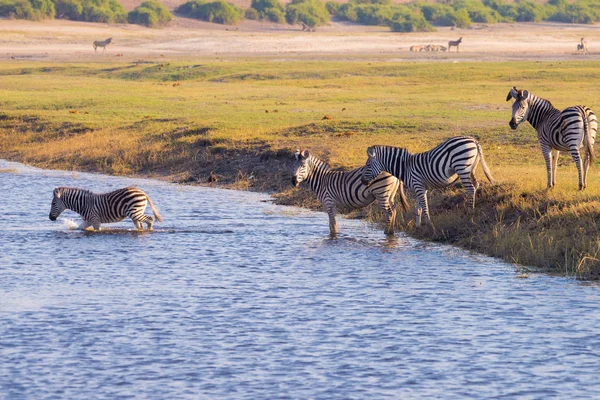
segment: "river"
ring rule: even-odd
[[[90,174],[42,170],[0,160],[0,398],[9,399],[209,399],[294,399],[551,398],[599,398],[600,361],[600,287],[567,278],[531,273],[525,280],[512,265],[443,245],[419,242],[401,234],[387,239],[381,229],[361,221],[342,219],[340,237],[330,240],[326,214],[270,204],[268,195]],[[75,186],[102,192],[129,185],[139,186],[149,194],[166,220],[152,232],[136,233],[130,221],[106,226],[106,232],[84,232],[68,229],[80,217],[67,211],[55,223],[47,219],[54,186]]]

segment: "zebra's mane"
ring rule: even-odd
[[[309,155],[311,156],[307,159],[307,161],[311,160],[313,167],[313,169],[316,169],[327,172],[332,171],[332,168],[325,162],[313,155]]]
[[[64,193],[68,191],[77,192],[84,195],[94,195],[94,193],[89,190],[85,189],[76,188],[70,187],[58,187],[56,190],[61,193]]]

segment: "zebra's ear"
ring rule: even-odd
[[[375,151],[373,147],[369,147],[367,150],[367,155],[370,157],[375,157]]]
[[[304,150],[304,152],[302,154],[302,158],[305,159],[309,158],[310,156],[310,154],[308,150]]]
[[[300,150],[298,149],[296,149],[296,151],[294,155],[296,160],[299,160],[301,155]]]
[[[529,94],[530,93],[526,90],[522,90],[520,94],[520,98],[523,99],[527,99]]]
[[[513,98],[517,99],[518,93],[516,87],[513,87],[509,92],[507,96],[506,101],[510,101],[511,98]]]
[[[61,196],[61,194],[59,190],[57,189],[59,188],[55,188],[53,192],[53,195],[58,198],[62,197]]]

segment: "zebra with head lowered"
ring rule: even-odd
[[[393,201],[399,188],[401,204],[406,210],[407,204],[402,185],[399,180],[387,173],[376,176],[369,188],[361,183],[362,172],[364,167],[349,171],[334,171],[324,162],[310,154],[308,150],[302,152],[298,150],[295,155],[296,161],[295,170],[291,183],[297,187],[304,181],[308,183],[324,207],[329,217],[330,234],[334,236],[337,232],[336,214],[338,206],[357,208],[365,207],[376,200],[385,213],[385,233],[392,234],[396,211]]]
[[[481,147],[473,137],[453,137],[427,152],[412,154],[403,148],[388,146],[370,146],[367,151],[368,159],[362,173],[362,180],[365,185],[371,185],[374,178],[383,171],[390,173],[399,179],[407,188],[415,191],[417,198],[417,206],[416,225],[421,226],[421,215],[424,214],[426,221],[431,223],[428,206],[427,193],[428,189],[443,188],[453,183],[459,177],[469,196],[469,207],[474,209],[476,189],[480,186],[473,173],[480,161],[488,181],[493,183],[493,179],[484,159]]]
[[[112,43],[112,38],[109,38],[103,41],[94,41],[93,44],[94,50],[97,51],[97,47],[102,47],[104,52],[106,50],[106,46],[107,46]]]
[[[511,129],[516,130],[519,124],[526,120],[536,129],[542,153],[546,163],[547,175],[547,189],[552,188],[556,183],[556,169],[560,151],[569,151],[577,167],[579,182],[579,191],[587,187],[587,173],[590,163],[594,160],[593,148],[598,127],[598,121],[592,110],[586,106],[580,105],[569,107],[561,111],[555,108],[549,101],[536,96],[526,90],[517,90],[514,86],[508,93],[506,100],[515,99],[512,108],[512,118],[509,123]],[[580,149],[584,149],[583,166],[581,160]]]
[[[102,194],[96,194],[84,189],[62,187],[54,188],[51,210],[49,216],[50,220],[55,221],[65,209],[69,209],[81,215],[83,221],[78,229],[85,229],[92,226],[94,230],[100,230],[101,223],[112,223],[121,221],[127,217],[131,218],[137,230],[143,230],[143,222],[151,231],[155,219],[162,223],[162,217],[148,195],[138,188],[128,187]],[[143,214],[148,203],[156,218]]]

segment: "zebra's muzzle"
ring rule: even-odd
[[[56,221],[57,218],[55,216],[51,215],[49,215],[49,219],[52,221]]]
[[[516,130],[518,126],[518,125],[514,119],[511,119],[509,123],[509,126],[512,128],[510,129]]]

